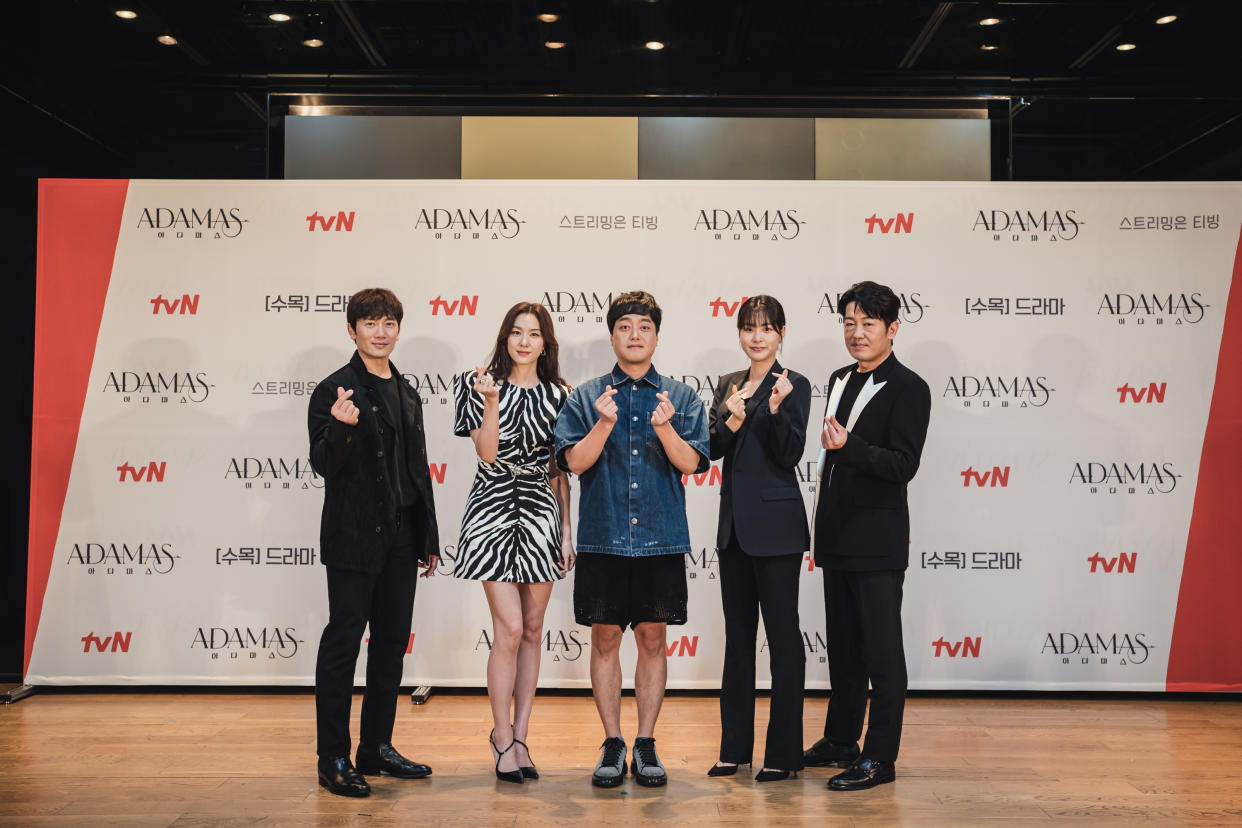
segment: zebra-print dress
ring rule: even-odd
[[[548,582],[562,578],[557,565],[562,540],[560,508],[550,488],[548,475],[556,417],[568,396],[568,389],[546,381],[530,389],[502,382],[499,386],[499,436],[496,462],[489,464],[480,460],[463,516],[453,575],[464,579],[526,583]],[[454,378],[455,410],[454,435],[468,437],[471,430],[481,428],[484,404],[482,396],[473,391],[474,372],[468,371]]]

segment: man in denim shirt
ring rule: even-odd
[[[708,428],[704,405],[689,387],[657,373],[652,364],[662,314],[652,295],[638,290],[617,296],[606,315],[617,363],[610,373],[577,386],[560,412],[555,429],[555,454],[560,467],[581,477],[574,603],[576,623],[591,626],[591,674],[593,693],[606,737],[592,780],[599,787],[617,787],[626,773],[626,746],[620,731],[621,674],[619,648],[626,626],[633,626],[638,654],[634,681],[638,710],[638,730],[631,769],[640,785],[660,786],[668,779],[656,754],[653,734],[663,698],[667,674],[666,626],[685,624],[687,593],[684,556],[690,548],[682,475],[703,472],[709,467]]]

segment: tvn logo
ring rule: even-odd
[[[1127,402],[1127,396],[1133,403],[1164,403],[1168,383],[1159,383],[1151,382],[1146,388],[1138,387],[1132,387],[1127,383],[1116,389],[1119,394],[1119,402],[1123,404]]]
[[[80,639],[83,644],[83,653],[90,653],[93,644],[96,652],[129,652],[132,635],[132,631],[124,633],[118,631],[101,639],[92,632]]]
[[[963,478],[963,487],[970,487],[973,482],[976,487],[1007,487],[1011,470],[1009,466],[1004,467],[994,466],[991,471],[976,472],[971,466],[959,473]]]
[[[981,648],[981,637],[967,637],[957,642],[946,641],[943,635],[931,644],[935,649],[934,657],[939,658],[946,656],[950,658],[979,658]]]
[[[475,316],[477,308],[478,300],[478,295],[468,296],[462,295],[459,300],[448,301],[438,296],[429,302],[432,316],[440,315],[441,309],[444,316]]]
[[[709,305],[712,309],[712,317],[718,317],[722,311],[725,317],[733,317],[742,303],[746,302],[749,297],[743,297],[739,302],[730,303],[718,296],[715,300],[710,301]]]
[[[870,217],[864,220],[867,226],[867,233],[872,234],[878,229],[881,234],[898,233],[912,233],[914,214],[910,213],[899,213],[893,218],[886,219],[880,218],[875,213]]]
[[[347,212],[339,211],[336,216],[322,216],[316,211],[304,219],[308,222],[308,232],[314,232],[317,228],[324,231],[343,232],[352,232],[355,219],[355,211]]]
[[[721,470],[718,466],[712,465],[709,470],[705,472],[682,476],[683,486],[690,485],[692,481],[695,486],[719,486],[722,482],[722,477]]]
[[[127,478],[132,482],[146,482],[151,483],[164,481],[166,466],[166,462],[160,462],[150,461],[147,466],[133,466],[126,462],[116,468],[119,473],[119,482],[126,482]]]
[[[679,641],[676,640],[666,645],[667,657],[681,656],[694,657],[696,654],[699,641],[699,636],[695,635],[693,637],[682,635]]]
[[[443,484],[445,479],[447,463],[429,463],[429,471],[432,481],[435,483]]]
[[[1087,559],[1090,564],[1090,573],[1096,573],[1098,569],[1102,569],[1104,573],[1111,573],[1115,570],[1117,574],[1127,573],[1134,573],[1136,565],[1138,553],[1119,553],[1116,557],[1106,558],[1097,553]]]
[[[411,632],[409,637],[405,654],[410,655],[412,652],[416,633]],[[369,635],[364,638],[364,643],[370,644],[369,643],[371,639]]]
[[[161,294],[149,301],[153,308],[152,315],[158,315],[162,312],[168,315],[196,315],[199,301],[200,295],[183,294],[182,298],[167,300]]]

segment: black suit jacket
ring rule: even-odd
[[[770,372],[747,403],[745,419],[741,428],[735,433],[725,423],[731,414],[725,405],[732,385],[743,386],[749,373],[749,369],[721,376],[709,411],[710,459],[724,458],[717,545],[720,550],[726,548],[734,531],[739,544],[748,555],[769,556],[804,552],[810,547],[806,511],[795,470],[804,453],[811,392],[809,380],[792,370],[788,374],[794,390],[783,400],[775,416],[767,406],[775,379]],[[771,370],[777,374],[784,370],[777,361]]]
[[[308,410],[311,465],[325,480],[320,539],[322,561],[325,565],[378,574],[397,539],[396,505],[383,456],[379,420],[395,429],[373,379],[356,351],[349,363],[320,382],[312,394]],[[422,562],[440,553],[431,481],[426,453],[421,399],[390,361],[401,397],[405,427],[404,443],[408,468],[421,498],[414,507],[423,511],[425,532],[417,555]],[[353,427],[337,421],[330,413],[340,387],[354,392],[351,398],[359,410],[359,422]]]
[[[891,355],[874,370],[849,412],[853,424],[842,422],[850,433],[842,449],[822,453],[813,529],[816,564],[833,569],[856,570],[903,570],[908,566],[910,537],[907,485],[918,469],[929,423],[931,402],[930,391],[925,381]],[[846,382],[857,366],[856,362],[832,373],[824,417],[833,412]]]

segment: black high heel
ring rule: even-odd
[[[782,781],[792,777],[797,778],[797,771],[769,769],[761,769],[755,776],[756,781],[761,782]]]
[[[539,778],[539,773],[533,764],[519,767],[519,771],[524,778],[534,780]],[[530,756],[529,749],[524,742],[515,738],[514,743],[522,746],[525,751],[526,749],[528,760]]]
[[[520,770],[508,771],[501,771],[499,768],[499,762],[504,755],[513,748],[514,744],[513,742],[503,750],[500,750],[494,742],[494,728],[489,735],[489,741],[492,750],[495,755],[495,773],[498,780],[520,784],[524,781],[523,774]]]

